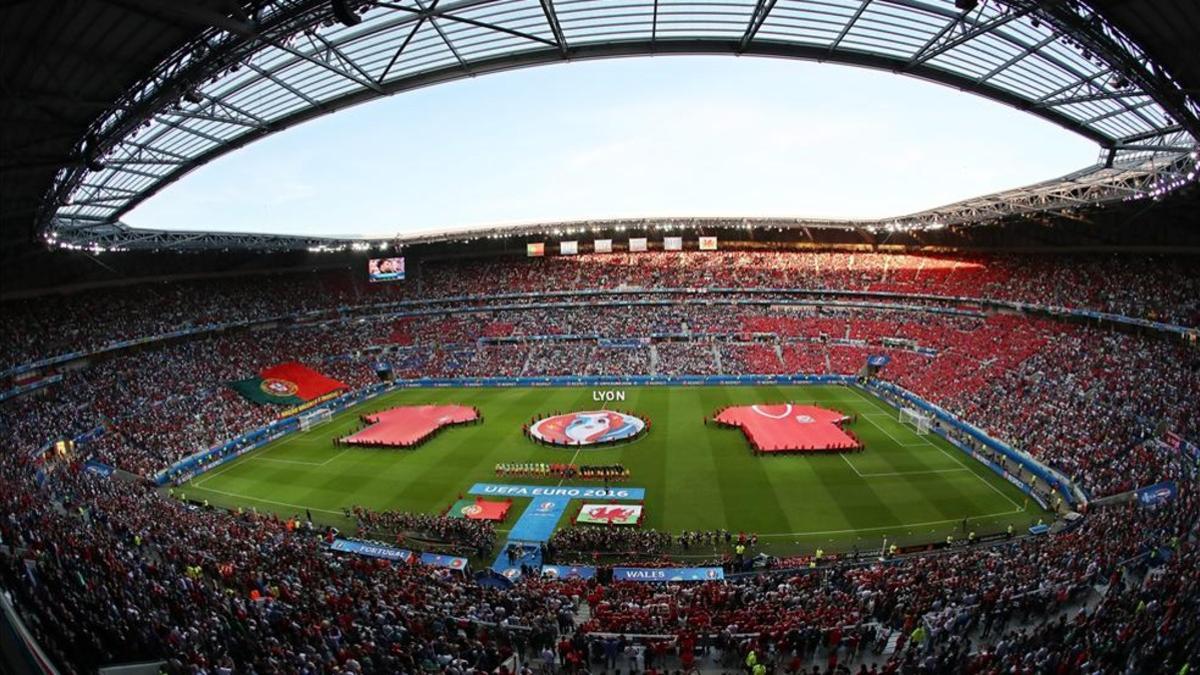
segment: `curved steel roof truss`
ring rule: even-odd
[[[1189,153],[1200,136],[1200,108],[1195,100],[1082,1],[982,0],[970,11],[959,10],[951,0],[409,0],[362,2],[361,23],[347,27],[333,21],[326,0],[277,0],[250,23],[223,24],[177,54],[99,122],[81,152],[92,161],[62,170],[49,206],[58,223],[113,223],[134,206],[195,167],[265,135],[359,102],[435,83],[502,70],[568,60],[656,54],[737,54],[837,62],[886,70],[934,81],[1017,107],[1092,139],[1106,150],[1105,166],[1143,165],[1147,158]]]

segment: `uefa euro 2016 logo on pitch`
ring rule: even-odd
[[[530,429],[530,435],[552,444],[576,446],[596,444],[617,441],[635,436],[645,428],[645,422],[637,417],[613,411],[584,411],[554,416],[536,422]]]
[[[260,389],[268,395],[281,397],[297,395],[298,390],[298,385],[290,381],[277,378],[265,378],[260,385]]]

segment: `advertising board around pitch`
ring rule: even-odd
[[[682,568],[651,568],[613,567],[613,581],[627,581],[657,583],[678,582],[697,582],[720,581],[724,580],[724,570],[720,567]]]

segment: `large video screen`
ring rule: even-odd
[[[370,282],[378,282],[402,280],[405,278],[405,259],[401,257],[390,258],[370,259],[368,263],[368,278]]]

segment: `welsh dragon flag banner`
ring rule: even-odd
[[[642,518],[643,505],[588,504],[584,504],[581,509],[575,523],[614,525],[626,525],[630,526],[637,525]]]

